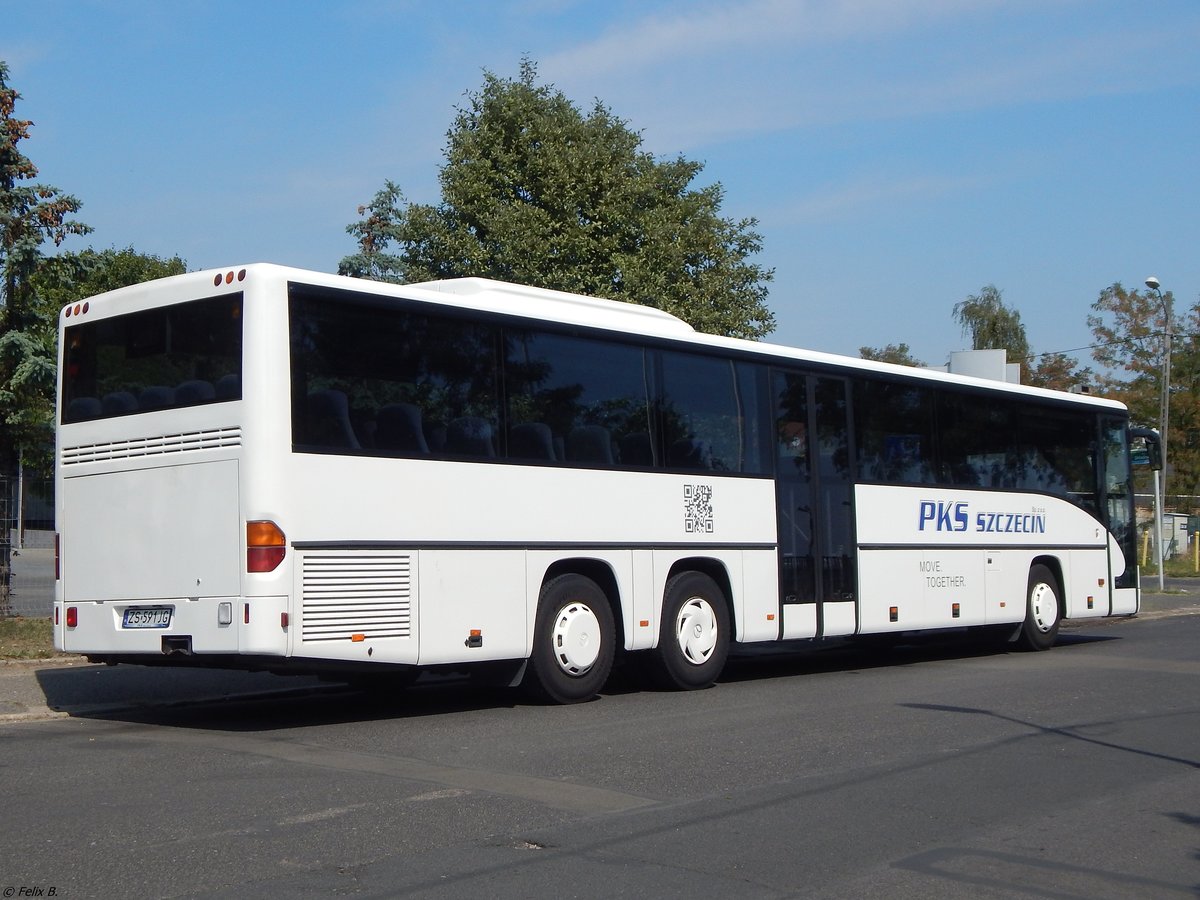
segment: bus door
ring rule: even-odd
[[[780,576],[781,638],[820,637],[855,633],[856,566],[853,521],[848,387],[845,379],[775,371],[773,389],[776,407],[777,450],[776,471]]]

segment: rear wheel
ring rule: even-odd
[[[1056,640],[1061,620],[1060,589],[1056,578],[1046,566],[1038,564],[1031,567],[1028,582],[1026,615],[1018,640],[1018,645],[1025,650],[1046,650],[1053,646]]]
[[[615,625],[608,598],[594,581],[579,575],[564,575],[553,579],[544,586],[539,599],[533,649],[524,683],[537,695],[558,703],[574,703],[592,698],[602,689],[610,674],[615,653]]]
[[[662,686],[670,689],[687,690],[704,688],[713,684],[722,672],[728,655],[730,636],[730,623],[727,603],[722,591],[709,576],[696,572],[687,572],[673,577],[666,585],[659,642],[654,654],[654,678]]]

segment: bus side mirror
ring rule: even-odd
[[[1163,466],[1160,436],[1156,430],[1141,428],[1132,428],[1129,430],[1131,462],[1134,467],[1148,467],[1155,471],[1161,470]]]

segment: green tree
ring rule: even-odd
[[[1174,322],[1173,327],[1169,440],[1168,451],[1175,508],[1184,511],[1194,512],[1200,507],[1194,499],[1200,492],[1200,299]]]
[[[446,161],[440,172],[442,199],[438,206],[406,202],[400,189],[390,181],[359,212],[364,218],[346,229],[358,240],[359,251],[341,261],[342,274],[408,282],[468,276],[480,276],[656,306],[679,316],[701,331],[751,338],[769,334],[775,321],[765,302],[772,273],[749,260],[762,249],[755,219],[722,218],[723,186],[691,187],[704,166],[681,156],[660,161],[641,149],[641,136],[598,101],[586,115],[552,85],[537,83],[535,63],[524,59],[516,80],[485,72],[482,90],[469,94],[447,135]]]
[[[1164,307],[1155,296],[1135,290],[1128,291],[1118,282],[1101,291],[1087,320],[1094,339],[1093,358],[1108,372],[1099,379],[1101,387],[1107,394],[1116,395],[1129,406],[1134,420],[1144,425],[1158,427],[1161,395],[1166,325]],[[1172,300],[1171,293],[1167,292],[1164,299]]]
[[[88,233],[88,226],[68,218],[80,209],[79,201],[53,187],[29,182],[39,174],[35,165],[21,151],[17,145],[28,136],[32,122],[14,117],[18,93],[8,85],[9,67],[0,60],[0,305],[0,419],[5,424],[0,434],[0,472],[14,472],[20,455],[42,459],[46,445],[52,445],[52,436],[48,437],[49,419],[44,398],[53,394],[56,363],[53,339],[47,340],[34,285],[35,275],[43,261],[42,247],[48,240],[59,246],[68,236]]]
[[[923,367],[928,364],[916,358],[912,355],[909,344],[902,342],[897,344],[888,344],[882,348],[873,348],[868,346],[860,347],[859,352],[863,359],[916,367]]]
[[[21,398],[21,415],[28,424],[22,446],[24,464],[38,474],[49,475],[53,466],[56,346],[59,311],[65,306],[87,297],[128,285],[186,272],[186,264],[178,256],[168,259],[138,253],[131,248],[120,250],[65,252],[41,259],[36,270],[29,278],[29,323],[22,333],[22,341],[27,344],[27,358],[41,361],[43,377],[29,383]]]
[[[1094,376],[1091,370],[1078,368],[1078,360],[1060,352],[1032,355],[1027,335],[1018,310],[1006,305],[998,288],[990,284],[983,287],[978,295],[971,295],[953,307],[954,320],[961,326],[964,336],[970,336],[973,349],[1005,349],[1009,362],[1018,362],[1021,368],[1021,383],[1065,392],[1074,388],[1090,388]]]
[[[1161,302],[1155,294],[1127,290],[1118,282],[1101,291],[1087,320],[1096,344],[1092,356],[1107,372],[1099,379],[1102,394],[1127,404],[1134,422],[1160,429],[1164,359],[1166,350],[1167,310],[1175,305],[1172,292],[1164,292]],[[1163,474],[1163,491],[1173,484],[1177,496],[1191,497],[1200,492],[1200,343],[1200,300],[1189,309],[1171,319],[1171,374],[1167,456],[1168,468]]]
[[[1053,352],[1037,355],[1027,362],[1027,383],[1033,386],[1062,391],[1069,391],[1073,389],[1092,390],[1095,374],[1089,367],[1079,368],[1077,359],[1060,352]]]
[[[978,295],[971,295],[953,306],[953,318],[961,326],[964,336],[970,336],[973,349],[1003,349],[1007,351],[1009,360],[1022,363],[1022,382],[1027,382],[1028,368],[1027,360],[1030,355],[1029,343],[1018,311],[1005,305],[1000,290],[991,284],[983,287]]]
[[[33,279],[40,307],[51,324],[56,326],[59,309],[80,299],[135,284],[185,273],[187,269],[185,261],[177,255],[170,258],[136,252],[131,246],[121,250],[111,249],[99,251],[90,248],[80,252],[64,252],[45,259]]]

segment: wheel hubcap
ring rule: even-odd
[[[558,613],[552,634],[552,638],[555,658],[560,668],[569,675],[578,676],[585,674],[596,662],[601,652],[601,635],[599,619],[591,608],[585,604],[576,602],[564,606]]]
[[[1057,622],[1059,610],[1056,594],[1048,584],[1036,584],[1031,594],[1031,610],[1034,622],[1039,631],[1043,633],[1049,633]]]
[[[711,658],[717,643],[718,632],[716,615],[710,603],[703,598],[695,597],[684,603],[677,618],[677,638],[680,649],[685,659],[695,665],[701,665]]]

